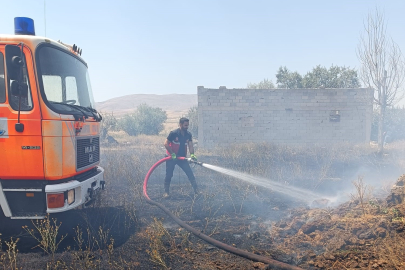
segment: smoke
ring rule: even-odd
[[[401,170],[393,164],[384,164],[384,166],[377,167],[372,165],[363,165],[359,167],[355,172],[340,181],[339,185],[336,186],[336,191],[342,199],[342,202],[346,201],[350,199],[350,194],[357,193],[353,183],[357,178],[361,177],[367,188],[372,195],[377,198],[382,198],[388,196],[389,192],[396,180],[401,174]]]

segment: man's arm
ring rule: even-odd
[[[189,149],[190,155],[194,154],[194,151],[193,142],[191,139],[188,143],[188,147]]]
[[[167,139],[166,138],[164,145],[167,151],[171,154],[175,153],[174,152],[171,147],[170,145],[170,141]]]

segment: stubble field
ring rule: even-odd
[[[326,196],[339,196],[342,203],[335,207],[312,208],[306,203],[261,187],[199,167],[193,169],[203,194],[196,197],[184,173],[176,167],[171,187],[171,198],[167,200],[162,199],[163,190],[164,166],[159,167],[151,177],[148,192],[151,198],[163,204],[177,216],[202,232],[230,245],[307,269],[404,269],[405,205],[388,204],[385,200],[395,179],[403,173],[405,147],[399,143],[388,147],[387,154],[382,157],[375,155],[375,149],[367,146],[352,147],[344,145],[331,148],[298,148],[278,147],[266,144],[258,145],[242,145],[210,151],[196,150],[200,161],[271,179],[284,185],[300,187],[320,193]],[[266,269],[266,265],[241,258],[213,247],[183,229],[171,220],[159,209],[146,203],[142,196],[142,187],[145,174],[155,162],[164,157],[163,137],[158,136],[118,137],[119,145],[103,145],[102,164],[108,186],[96,203],[88,208],[51,216],[46,220],[37,222],[23,221],[4,221],[1,226],[3,250],[0,261],[4,269]],[[357,190],[351,181],[362,187]]]

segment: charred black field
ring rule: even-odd
[[[199,161],[271,180],[288,187],[294,187],[320,194],[326,198],[337,198],[334,203],[318,201],[313,203],[198,166],[193,168],[201,192],[200,196],[195,196],[186,176],[180,169],[176,168],[172,182],[170,199],[163,199],[164,164],[157,168],[149,180],[148,193],[150,198],[163,204],[178,217],[202,232],[229,245],[306,269],[404,269],[405,205],[387,200],[392,186],[403,172],[404,148],[400,143],[388,147],[386,155],[378,156],[372,147],[343,145],[331,148],[316,147],[306,148],[246,144],[213,151],[197,151]],[[1,236],[3,251],[0,260],[5,269],[235,269],[270,269],[264,264],[241,258],[213,247],[177,225],[158,208],[146,203],[142,195],[143,180],[150,167],[164,156],[160,137],[150,138],[140,137],[143,143],[121,142],[117,145],[105,145],[102,154],[102,165],[105,169],[107,188],[96,202],[87,208],[49,216],[45,221],[4,220],[1,225]]]

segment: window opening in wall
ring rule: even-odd
[[[338,110],[332,110],[330,113],[329,117],[329,121],[332,122],[340,122],[340,111]]]

